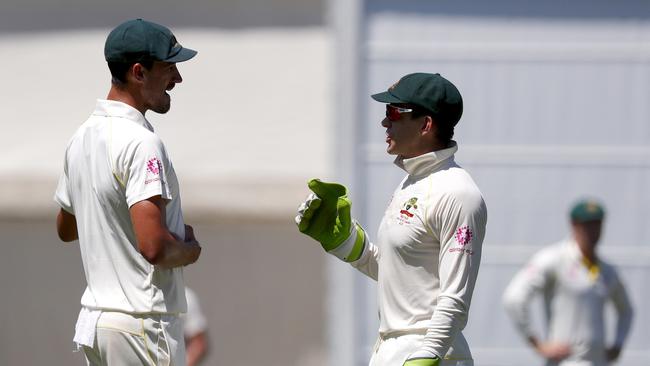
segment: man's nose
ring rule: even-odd
[[[384,118],[381,122],[381,125],[386,128],[390,127],[391,126],[391,122],[388,118]]]
[[[176,83],[181,83],[183,80],[181,75],[180,72],[176,66],[174,66],[174,73],[173,82]]]

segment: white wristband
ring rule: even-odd
[[[360,258],[366,245],[367,238],[363,229],[356,221],[353,221],[349,237],[337,247],[327,252],[346,262],[354,262]]]

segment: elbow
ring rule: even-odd
[[[71,242],[76,240],[77,239],[76,236],[72,235],[69,233],[59,230],[58,231],[58,236],[61,241],[66,242]]]
[[[163,260],[165,256],[165,242],[163,238],[152,238],[144,242],[139,243],[139,250],[141,254],[150,264],[155,265],[159,265]]]
[[[56,224],[57,232],[59,239],[64,242],[70,242],[74,241],[78,239],[78,235],[76,221],[74,215],[68,213],[62,210],[57,216]]]

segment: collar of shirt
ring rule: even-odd
[[[404,170],[410,175],[416,176],[430,173],[440,168],[443,162],[453,157],[453,156],[458,149],[456,142],[452,140],[449,147],[445,149],[431,152],[408,159],[404,159],[403,157],[399,156],[395,159],[394,164]]]
[[[594,281],[597,279],[600,273],[600,261],[597,257],[594,262],[591,261],[583,255],[575,239],[571,238],[567,240],[567,245],[569,246],[569,250],[574,260],[579,263],[587,269],[590,278]]]
[[[92,114],[96,116],[110,117],[127,119],[140,125],[152,132],[154,132],[153,126],[148,122],[142,113],[128,104],[119,101],[98,99],[96,105],[95,109]]]

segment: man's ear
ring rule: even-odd
[[[134,80],[135,81],[139,82],[143,82],[145,77],[144,72],[145,69],[142,64],[138,63],[134,63],[129,70],[129,76],[131,76]]]
[[[421,130],[423,133],[428,132],[434,132],[435,128],[435,124],[431,116],[425,115],[421,126]]]

